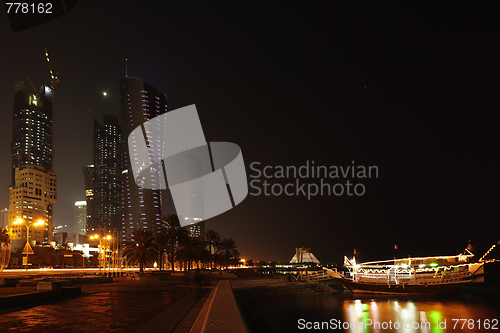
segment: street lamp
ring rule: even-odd
[[[101,255],[101,250],[103,247],[102,242],[106,240],[110,240],[111,238],[111,236],[109,235],[100,239],[99,235],[97,234],[90,236],[90,239],[93,240],[99,240],[99,255]],[[101,266],[105,266],[103,265],[101,265],[101,261],[105,260],[104,261],[106,262],[106,256],[104,251],[104,255],[103,259],[102,256],[101,259],[99,263],[99,271],[101,271]]]
[[[29,230],[31,226],[40,226],[44,225],[45,221],[41,219],[37,221],[37,222],[29,224],[24,224],[26,226],[27,230],[27,244],[26,253],[25,251],[26,256],[25,261],[26,269],[27,271],[29,266],[28,263],[28,255],[33,252],[29,243]],[[16,225],[18,224],[23,225],[24,222],[23,218],[18,218],[17,220],[12,223]]]

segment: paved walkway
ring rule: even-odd
[[[231,283],[226,280],[221,280],[218,285],[210,305],[203,327],[202,332],[207,333],[232,333],[230,332],[246,333],[247,329],[240,312],[231,287]]]
[[[134,281],[126,280],[119,282],[100,284],[82,285],[82,294],[78,297],[27,308],[14,309],[10,312],[0,314],[0,326],[2,332],[133,332],[145,324],[154,317],[180,300],[197,288],[178,287],[179,281]]]
[[[82,291],[81,296],[27,307],[11,308],[0,313],[0,332],[131,332],[140,333],[165,332],[183,333],[242,332],[247,331],[240,313],[229,281],[225,280],[208,282],[213,286],[218,283],[216,288],[206,287],[197,289],[195,283],[184,284],[182,280],[167,281],[149,280],[124,280],[111,283],[81,285]],[[7,300],[0,297],[0,302]]]
[[[189,333],[205,302],[212,289],[204,288],[198,293],[197,289],[192,291],[184,297],[157,315],[134,332],[136,333],[166,332],[183,333]]]

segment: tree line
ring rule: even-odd
[[[235,241],[231,238],[222,238],[218,232],[212,229],[205,231],[201,237],[197,237],[190,235],[187,227],[181,227],[179,219],[176,214],[170,214],[162,217],[161,224],[159,231],[155,234],[151,231],[140,229],[134,229],[130,239],[125,242],[123,253],[129,264],[138,264],[141,272],[143,272],[145,267],[155,262],[159,262],[159,270],[163,268],[164,257],[170,263],[170,269],[174,272],[176,262],[178,267],[189,271],[194,268],[201,269],[223,267],[228,268],[230,264],[239,262],[239,253]]]
[[[200,269],[227,268],[232,264],[238,264],[240,255],[235,242],[232,238],[222,238],[218,232],[212,229],[207,230],[199,237],[190,236],[188,227],[181,227],[177,214],[169,214],[162,217],[160,228],[156,234],[148,230],[134,229],[129,240],[124,243],[123,254],[129,265],[138,265],[142,273],[145,267],[149,267],[155,262],[159,262],[159,270],[163,269],[164,258],[168,261],[171,270],[174,271],[176,263],[179,268],[189,271],[194,268]],[[29,261],[38,268],[47,266],[60,267],[96,267],[98,263],[98,256],[94,255],[89,259],[84,258],[81,251],[71,250],[67,244],[62,244],[54,248],[49,245],[33,245],[34,254],[29,256]],[[21,248],[11,256],[10,249],[11,242],[7,229],[0,229],[0,262],[4,262],[1,269],[9,265],[9,260],[14,268],[21,264],[22,260]]]

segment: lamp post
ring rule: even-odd
[[[98,240],[99,238],[99,255],[101,255],[101,250],[103,247],[102,243],[106,240],[110,240],[112,237],[109,235],[100,239],[99,234],[98,236],[97,234],[90,237],[91,240]],[[99,262],[99,271],[101,271],[101,263],[102,259],[106,262],[106,255],[104,251],[104,258],[102,258],[101,259]],[[103,264],[102,266],[104,266]],[[105,270],[105,267],[104,268]]]
[[[37,221],[37,222],[29,224],[24,224],[27,229],[27,241],[26,258],[26,269],[27,271],[29,266],[28,263],[28,257],[30,253],[30,249],[32,253],[31,245],[29,243],[29,231],[31,226],[39,226],[44,225],[45,221],[42,219],[41,219]],[[17,220],[12,223],[16,225],[18,224],[23,225],[24,221],[22,218],[18,218]]]

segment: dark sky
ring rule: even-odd
[[[26,31],[12,33],[4,11],[0,15],[0,111],[4,119],[0,124],[0,204],[8,208],[14,83],[28,75],[37,86],[49,83],[48,67],[44,55],[44,46],[49,50],[53,70],[59,72],[60,81],[56,93],[55,144],[55,170],[59,176],[58,201],[54,208],[54,225],[74,224],[74,201],[85,199],[82,166],[91,162],[91,123],[86,114],[97,106],[105,89],[110,91],[97,113],[119,115],[118,78],[125,75],[125,58],[129,58],[128,74],[148,82],[169,96],[171,110],[196,103],[207,141],[229,141],[240,145],[249,175],[256,175],[248,166],[257,161],[263,166],[300,166],[311,160],[317,165],[336,166],[362,165],[379,167],[379,178],[349,180],[354,183],[364,183],[367,192],[362,196],[276,196],[249,196],[234,209],[207,221],[207,226],[235,239],[243,259],[289,261],[296,247],[309,247],[322,262],[336,261],[341,265],[343,255],[351,255],[355,247],[360,253],[360,260],[385,259],[394,256],[394,244],[399,245],[397,256],[456,254],[463,250],[470,238],[481,256],[500,237],[498,217],[499,70],[499,5],[421,2],[390,7],[354,1],[351,6],[303,3],[259,6],[247,3],[220,6],[209,3],[186,6],[176,2],[120,1],[83,1],[62,17]],[[295,183],[296,179],[269,179],[269,183]],[[326,179],[329,184],[344,183],[347,179]],[[320,179],[298,179],[303,183],[319,183]],[[173,206],[167,201],[165,213],[173,213]]]

